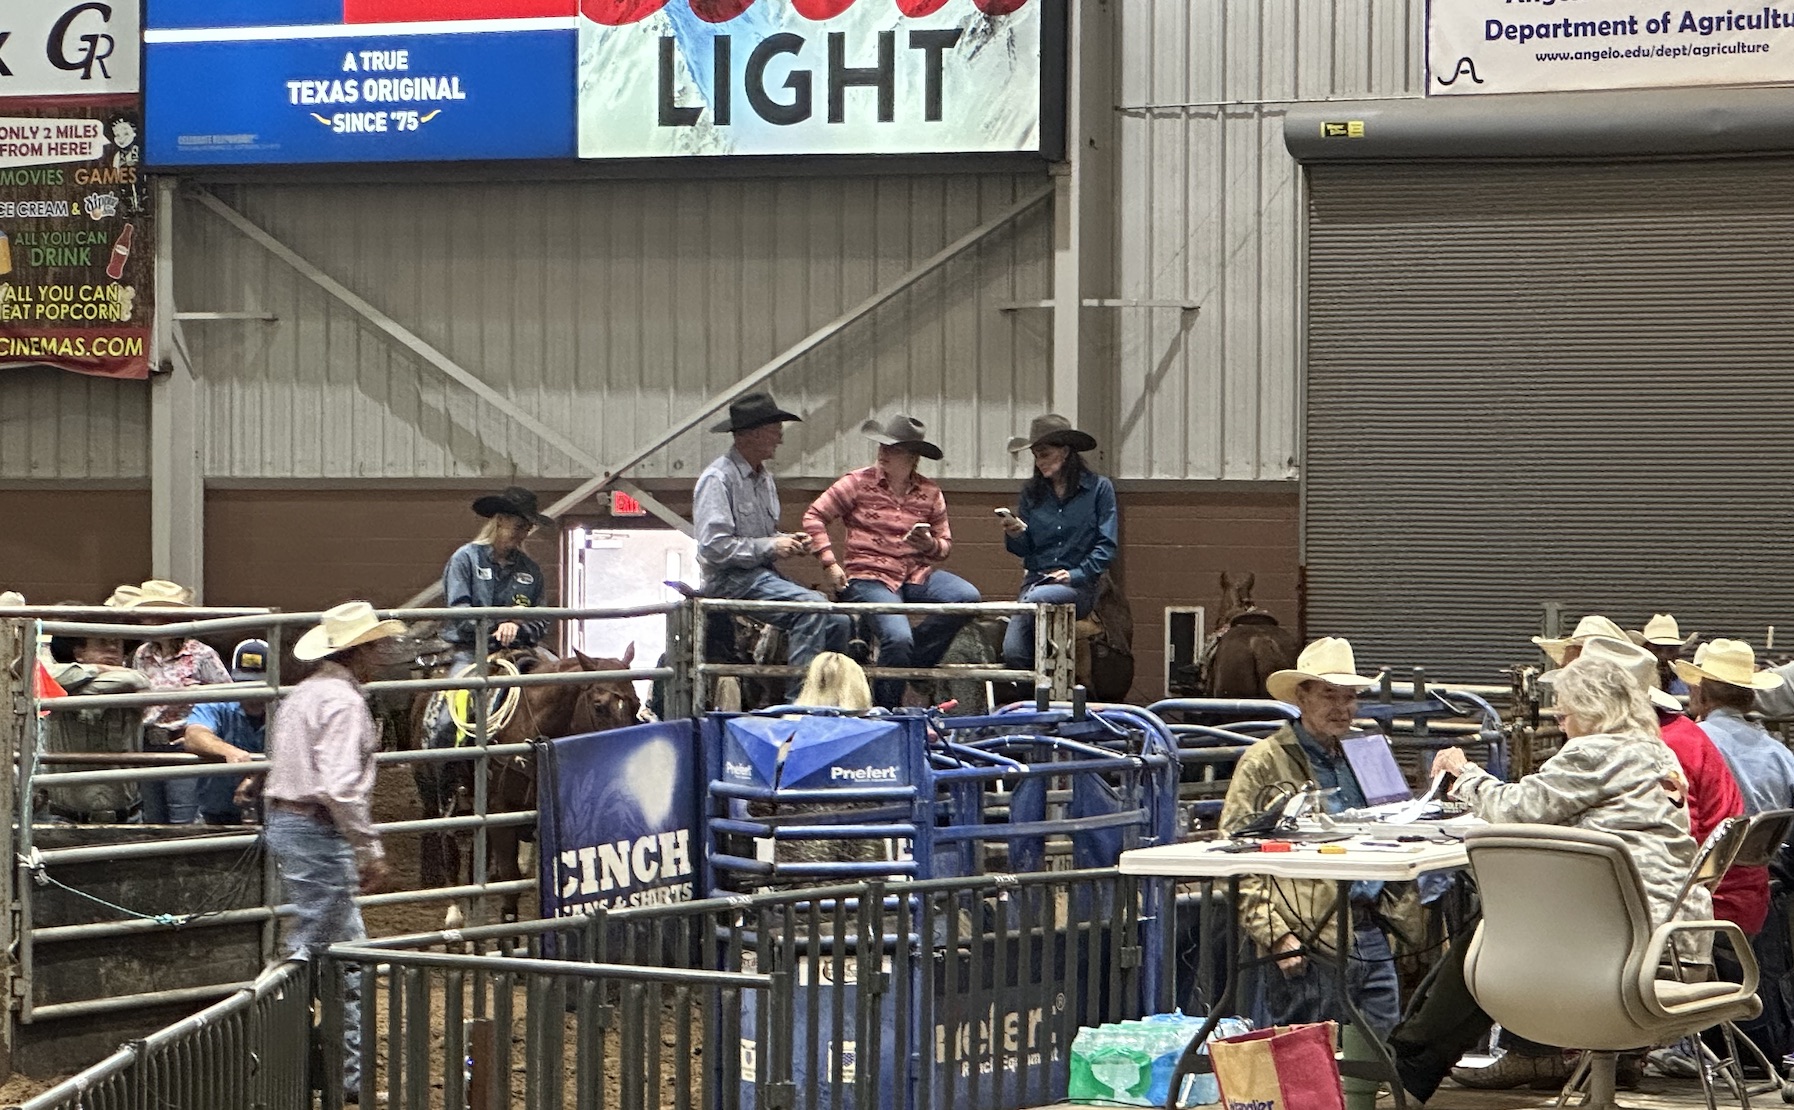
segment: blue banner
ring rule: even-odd
[[[156,166],[385,162],[572,158],[576,153],[574,102],[576,33],[569,29],[361,34],[350,28],[291,28],[243,32],[244,38],[208,37],[208,33],[152,28],[146,35],[147,162]]]
[[[723,780],[740,785],[812,790],[910,786],[914,777],[909,749],[917,744],[920,722],[915,719],[808,716],[785,718],[743,716],[729,719],[725,723]]]
[[[595,909],[664,904],[691,900],[700,842],[696,823],[698,764],[694,723],[682,720],[649,724],[552,740],[539,745],[537,764],[539,873],[542,916],[567,916]]]

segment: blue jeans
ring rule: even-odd
[[[805,669],[814,657],[824,651],[845,651],[849,637],[849,619],[841,614],[810,612],[756,614],[786,632],[789,638],[788,663]],[[711,596],[753,600],[822,602],[829,600],[817,592],[801,587],[768,568],[751,571],[732,570],[709,577],[704,586],[704,592]],[[788,697],[794,701],[804,685],[801,673],[788,683]]]
[[[1094,606],[1097,588],[1094,582],[1079,586],[1043,581],[1038,575],[1030,574],[1025,580],[1018,600],[1025,603],[1073,604],[1078,618],[1086,617]],[[1032,669],[1035,662],[1035,614],[1031,612],[1012,615],[1009,620],[1003,647],[1004,666],[1010,669]]]
[[[885,613],[872,616],[879,648],[878,666],[930,668],[937,665],[961,627],[970,619],[970,615],[930,615],[912,630],[909,617],[900,613]],[[935,568],[921,583],[905,583],[899,592],[873,579],[851,579],[840,597],[846,602],[975,603],[982,600],[980,592],[971,583],[949,572]],[[875,701],[884,708],[900,707],[906,682],[900,679],[879,679],[873,687]]]
[[[140,784],[142,804],[142,821],[147,824],[193,824],[198,818],[198,797],[200,781],[197,777],[156,781],[145,781]],[[186,749],[179,743],[160,743],[146,740],[143,746],[144,752],[165,753],[182,753]]]
[[[1347,966],[1347,988],[1354,1003],[1378,1037],[1386,1039],[1401,1017],[1397,975],[1387,938],[1375,924],[1359,924],[1354,932],[1352,957]],[[1328,1021],[1347,1022],[1346,1011],[1338,996],[1338,979],[1333,957],[1321,953],[1308,958],[1302,974],[1286,978],[1273,963],[1264,967],[1265,998],[1270,1022],[1280,1025]]]
[[[265,842],[278,864],[286,898],[297,911],[286,926],[285,945],[289,958],[307,958],[334,943],[360,941],[367,936],[359,910],[352,900],[358,886],[358,872],[351,847],[331,820],[303,815],[269,806],[265,826]],[[344,974],[343,994],[344,1064],[343,1079],[345,1092],[360,1090],[360,1012],[361,974],[357,968]]]

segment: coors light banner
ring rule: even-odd
[[[1043,34],[1045,0],[582,0],[579,27],[579,154],[586,159],[700,155],[897,154],[1042,151],[1042,69],[1054,36]]]

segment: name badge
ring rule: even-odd
[[[488,567],[475,567],[475,578],[483,580],[491,580],[493,576],[492,568]]]
[[[528,573],[520,573],[514,576],[514,581],[519,585],[526,586],[531,584],[535,581],[534,576]]]

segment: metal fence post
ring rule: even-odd
[[[687,599],[682,605],[667,614],[665,654],[666,665],[673,669],[675,676],[665,681],[661,718],[668,720],[694,716],[696,706],[694,660],[701,656],[702,642],[696,631],[698,627],[695,601]]]
[[[5,724],[8,749],[19,753],[18,766],[24,768],[23,749],[28,725],[11,661],[17,657],[22,662],[17,672],[25,682],[34,678],[35,652],[27,650],[19,634],[21,621],[0,619],[0,718]],[[0,1060],[10,1074],[12,1068],[12,1052],[16,1032],[11,1015],[11,1001],[18,996],[20,968],[10,955],[0,955],[5,968],[5,1000],[8,1016],[0,1036]],[[14,923],[11,912],[16,866],[10,862],[0,870],[0,954],[13,953]],[[29,813],[15,808],[13,791],[0,790],[0,829],[12,828],[16,813]]]

